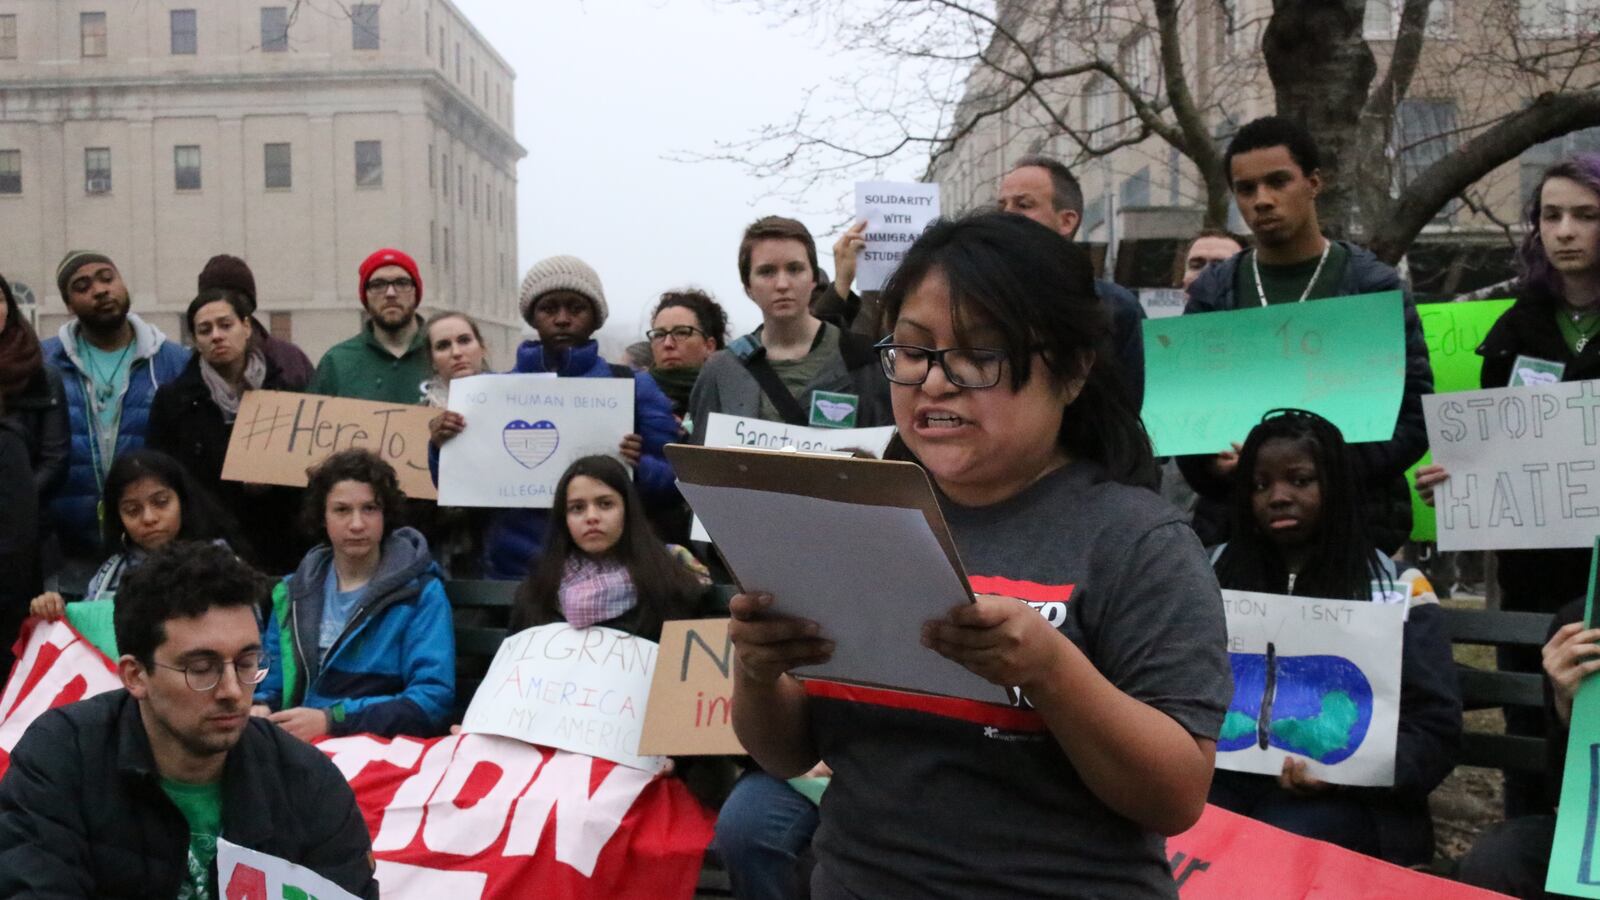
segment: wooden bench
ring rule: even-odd
[[[1552,619],[1552,615],[1541,613],[1445,608],[1444,611],[1452,645],[1458,644],[1539,649],[1545,643]],[[1544,702],[1542,674],[1489,671],[1461,665],[1458,670],[1464,709],[1469,710],[1503,707],[1525,707],[1542,710]],[[1467,731],[1463,736],[1460,765],[1542,773],[1546,766],[1545,741],[1542,737],[1523,736]]]
[[[457,656],[457,706],[454,721],[461,722],[471,698],[478,688],[500,645],[509,633],[509,617],[518,586],[516,581],[444,581],[446,594],[452,606]],[[708,852],[694,896],[698,898],[732,898],[727,874],[713,853]]]

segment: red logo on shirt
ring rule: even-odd
[[[1054,627],[1058,628],[1066,622],[1067,605],[1075,588],[1075,584],[1049,585],[994,576],[971,575],[969,580],[975,593],[1003,596],[1024,601],[1042,615]]]

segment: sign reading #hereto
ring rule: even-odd
[[[231,434],[221,478],[233,481],[301,487],[307,485],[307,469],[338,451],[354,448],[369,449],[395,468],[401,489],[409,498],[433,499],[436,493],[427,467],[428,423],[437,411],[419,406],[255,389],[244,394]]]
[[[440,456],[439,503],[447,506],[549,508],[552,504],[555,487],[566,468],[576,459],[593,454],[617,455],[622,438],[634,430],[634,380],[607,378],[555,378],[524,374],[494,374],[455,379],[451,381],[448,408],[464,415],[467,427],[443,446]]]
[[[1144,321],[1146,388],[1142,415],[1157,455],[1211,454],[1227,450],[1234,442],[1242,442],[1266,411],[1284,407],[1310,410],[1334,422],[1350,443],[1390,440],[1393,436],[1404,388],[1405,366],[1403,303],[1401,292],[1389,292]]]
[[[1600,381],[1583,381],[1423,396],[1429,441],[1435,461],[1451,474],[1435,491],[1439,549],[1447,551],[1494,549],[1589,548],[1600,526]]]
[[[898,266],[905,253],[940,212],[939,185],[935,183],[862,182],[856,184],[856,219],[868,221],[864,236],[866,242],[859,254],[856,273],[856,290],[863,292],[880,290]]]
[[[563,622],[531,628],[508,637],[500,647],[466,713],[463,724],[464,732],[500,735],[548,747],[581,753],[647,771],[658,771],[665,762],[660,758],[640,755],[639,744],[658,648],[653,642],[607,627],[576,629]]]

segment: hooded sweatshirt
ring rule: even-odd
[[[100,438],[88,373],[78,353],[79,324],[75,319],[62,326],[57,335],[42,342],[45,361],[60,372],[66,398],[70,435],[67,477],[49,501],[48,514],[68,556],[100,556],[98,507],[104,475],[116,455],[143,446],[150,408],[158,388],[180,376],[192,351],[168,340],[161,330],[131,313],[126,317],[134,332],[134,345],[126,389],[110,401],[120,406],[116,436]]]
[[[318,651],[326,583],[333,563],[333,549],[325,543],[309,552],[297,570],[277,586],[264,640],[269,670],[254,699],[277,710],[300,706],[327,710],[331,735],[370,733],[382,736],[433,736],[444,731],[455,704],[455,645],[449,604],[425,538],[414,529],[402,526],[383,540],[379,565],[344,628],[323,657]]]

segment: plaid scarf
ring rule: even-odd
[[[583,554],[575,554],[566,561],[558,597],[563,618],[574,628],[585,628],[617,618],[632,609],[637,603],[637,593],[627,567],[613,560],[597,561]]]

